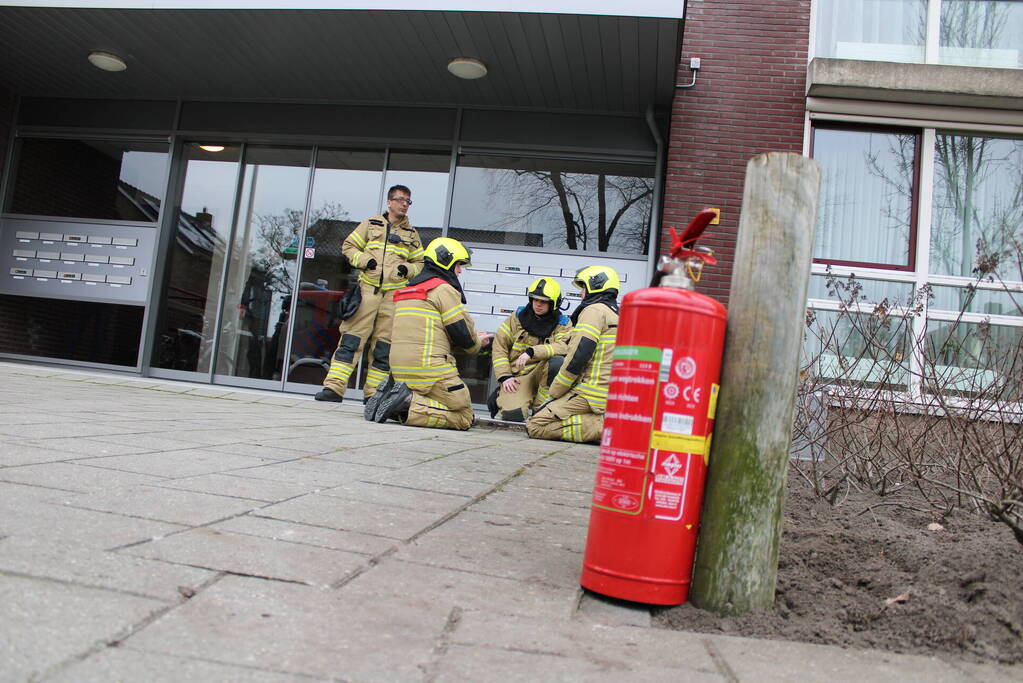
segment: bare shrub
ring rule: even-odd
[[[796,472],[810,483],[817,495],[837,505],[848,487],[865,488],[886,499],[883,504],[909,505],[909,500],[924,501],[937,517],[958,508],[979,512],[1009,526],[1023,545],[1023,328],[993,324],[988,317],[977,323],[975,302],[979,292],[990,298],[992,291],[1011,304],[1011,314],[1021,315],[1020,293],[996,279],[997,263],[1008,254],[979,262],[974,283],[956,292],[960,299],[960,312],[924,320],[926,305],[935,296],[930,287],[921,287],[904,302],[867,302],[862,281],[828,275],[829,296],[838,303],[833,310],[809,310],[797,398],[791,463]],[[1012,243],[1018,257],[1020,244]]]

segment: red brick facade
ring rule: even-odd
[[[804,132],[805,86],[811,3],[807,0],[771,1],[688,0],[678,83],[689,83],[692,75],[688,68],[690,57],[702,58],[696,87],[677,91],[673,107],[666,168],[663,225],[684,227],[696,212],[707,207],[719,207],[722,212],[720,225],[711,226],[706,244],[714,249],[720,264],[706,272],[699,290],[727,304],[746,165],[751,156],[765,152],[801,152]]]

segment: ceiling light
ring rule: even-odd
[[[225,147],[222,145],[199,145],[199,148],[203,150],[208,152],[215,153],[224,151]]]
[[[89,62],[99,69],[112,72],[118,72],[123,71],[127,68],[127,64],[122,58],[110,53],[94,51],[88,55]]]
[[[448,71],[457,77],[470,80],[481,78],[487,75],[488,71],[487,66],[477,59],[465,57],[460,57],[451,60],[447,66]]]

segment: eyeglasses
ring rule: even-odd
[[[389,201],[394,201],[401,202],[408,206],[412,206],[412,200],[408,197],[394,197],[389,199]]]

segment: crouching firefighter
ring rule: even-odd
[[[457,276],[470,261],[470,253],[459,241],[449,238],[436,238],[425,249],[423,270],[394,295],[395,310],[391,341],[391,372],[393,379],[367,405],[367,419],[383,422],[392,418],[411,426],[466,430],[474,421],[470,392],[458,374],[453,352],[475,353],[494,336],[477,330],[465,307],[466,300]]]
[[[617,299],[620,281],[616,272],[608,266],[589,266],[577,272],[573,284],[580,288],[583,299],[570,318],[574,326],[570,337],[568,355],[549,389],[550,401],[539,408],[526,424],[529,437],[578,442],[598,442],[601,436],[618,321],[618,304]]]
[[[320,401],[341,402],[354,368],[368,344],[371,358],[364,386],[364,396],[368,400],[388,377],[391,326],[394,306],[392,297],[395,291],[407,285],[409,277],[418,273],[422,267],[423,251],[417,230],[408,222],[407,211],[411,203],[411,191],[405,185],[395,185],[388,190],[387,210],[384,214],[363,220],[342,243],[342,252],[353,268],[361,270],[358,285],[361,300],[353,314],[342,322],[339,328],[340,339],[323,382],[324,388],[313,397]]]
[[[505,421],[524,422],[532,410],[548,400],[548,387],[560,368],[568,349],[568,341],[571,325],[569,318],[561,312],[562,297],[559,284],[551,278],[539,278],[527,288],[528,304],[519,308],[501,324],[493,340],[492,363],[498,385],[488,401],[491,416]]]

